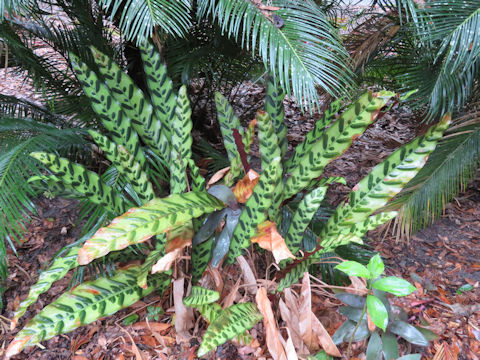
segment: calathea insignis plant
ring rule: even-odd
[[[151,46],[146,46],[142,51],[149,92],[148,98],[117,65],[100,52],[93,50],[100,73],[94,72],[72,55],[71,61],[85,92],[109,134],[105,135],[92,131],[88,132],[115,169],[115,180],[107,183],[105,177],[53,154],[37,152],[32,154],[50,173],[30,179],[39,186],[52,186],[53,190],[84,198],[105,209],[111,222],[97,231],[86,241],[68,250],[65,255],[54,260],[50,268],[40,274],[39,279],[19,306],[12,322],[13,327],[31,304],[56,281],[72,269],[108,259],[149,241],[156,247],[145,253],[143,265],[117,270],[113,277],[104,277],[84,283],[47,306],[19,332],[7,350],[7,357],[12,356],[26,347],[74,329],[125,307],[154,290],[163,291],[171,280],[169,269],[177,256],[192,243],[193,282],[197,282],[210,262],[218,267],[223,257],[231,264],[253,241],[273,252],[276,261],[294,257],[301,250],[331,251],[339,245],[360,241],[365,232],[393,217],[396,213],[374,214],[416,174],[448,125],[448,117],[424,135],[394,153],[355,187],[348,204],[341,205],[319,234],[312,236],[308,226],[326,192],[327,185],[339,178],[319,179],[326,165],[344,152],[375,118],[393,94],[389,92],[365,93],[335,121],[339,103],[335,101],[290,159],[286,160],[287,141],[284,121],[283,94],[271,78],[268,83],[265,109],[258,112],[256,120],[244,131],[232,108],[219,93],[216,98],[221,129],[231,166],[224,183],[206,190],[205,182],[192,158],[191,113],[185,87],[181,87],[176,96],[159,56]],[[240,337],[261,318],[255,304],[238,304],[226,309],[217,309],[205,317],[211,325],[200,348],[202,355],[229,338]],[[279,287],[290,286],[317,258],[318,251],[306,258],[294,259]],[[261,157],[261,171],[259,176],[250,167],[247,157],[257,125]],[[161,165],[169,171],[170,195],[165,197],[164,184],[154,181]],[[203,306],[205,312],[214,308],[211,298],[206,302],[190,302],[191,306]],[[230,321],[246,316],[255,320],[232,327]],[[290,199],[299,196],[301,200],[294,212],[289,205]],[[218,229],[224,217],[226,225]],[[228,186],[235,185],[232,192]]]

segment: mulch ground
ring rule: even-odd
[[[414,283],[418,291],[395,302],[407,311],[410,323],[428,325],[439,337],[426,349],[411,349],[403,342],[402,351],[422,351],[425,359],[479,359],[480,343],[480,181],[473,182],[447,206],[443,217],[433,225],[413,235],[409,241],[401,240],[390,232],[375,231],[370,233],[370,243],[385,259],[388,274],[400,276]],[[42,343],[43,348],[37,347],[26,350],[14,359],[72,359],[76,360],[95,359],[193,359],[206,324],[200,322],[190,341],[178,342],[172,325],[171,291],[167,290],[166,295],[153,294],[115,315]],[[36,200],[39,211],[28,228],[28,235],[17,248],[18,257],[10,250],[8,256],[10,273],[4,298],[6,304],[1,314],[4,322],[0,342],[4,349],[20,328],[42,308],[67,289],[71,275],[56,283],[25,314],[16,330],[10,332],[6,322],[37,278],[38,273],[59,249],[79,238],[77,202],[70,200],[41,197]],[[333,204],[338,203],[369,170],[398,147],[414,138],[423,128],[413,120],[414,115],[405,109],[399,109],[381,118],[364,133],[344,155],[326,169],[327,176],[345,176],[348,185],[338,185],[327,195]],[[209,358],[226,359],[243,359],[270,358],[265,346],[264,326],[260,324],[252,330],[259,344],[256,351],[229,342],[219,347]],[[317,115],[302,115],[292,102],[287,102],[286,116],[291,144],[299,143]],[[313,308],[331,334],[343,320],[335,309],[339,305],[320,295],[315,295]],[[225,293],[234,288],[239,268],[231,267],[225,275]],[[162,306],[165,313],[147,323],[147,306]],[[365,342],[360,342],[353,345],[353,357],[364,358]],[[123,319],[133,313],[139,314],[139,322],[132,326],[124,326]],[[458,291],[460,286],[471,284],[474,289],[464,292]],[[262,91],[254,87],[252,98],[263,97]],[[244,99],[242,106],[249,107]]]

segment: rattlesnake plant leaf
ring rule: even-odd
[[[171,163],[170,172],[171,170],[170,183],[171,193],[181,193],[186,191],[188,187],[187,175],[186,170],[192,155],[191,150],[192,141],[191,132],[193,125],[192,126],[190,104],[188,98],[186,86],[182,86],[179,91],[177,100],[176,113],[171,131],[171,153],[170,155]]]
[[[285,237],[286,244],[292,253],[294,254],[300,250],[305,231],[319,207],[326,194],[327,187],[320,187],[315,189],[306,195],[304,197],[300,202],[288,229],[287,235]]]
[[[306,152],[308,152],[315,143],[322,135],[324,132],[326,127],[330,125],[335,118],[335,114],[340,110],[341,106],[341,100],[339,99],[334,101],[330,104],[329,108],[325,110],[321,118],[316,121],[313,129],[306,134],[304,141],[297,146],[293,155],[285,164],[286,172],[291,172],[296,165],[298,164],[298,160],[302,158]],[[366,94],[356,101],[358,102],[367,100]]]
[[[241,250],[249,246],[251,238],[256,234],[258,225],[267,219],[267,212],[272,205],[272,199],[277,183],[277,178],[281,176],[280,158],[276,158],[272,162],[262,173],[258,182],[254,188],[252,195],[248,199],[244,208],[239,218],[238,223],[234,230],[227,259],[227,263],[233,263],[235,258],[241,255]]]
[[[79,81],[82,85],[84,92],[90,100],[93,109],[99,116],[103,124],[109,131],[115,143],[124,145],[140,164],[144,169],[146,160],[140,145],[140,141],[138,135],[132,126],[130,119],[125,115],[119,102],[113,96],[109,88],[98,78],[97,74],[93,71],[77,57],[70,53],[70,61]]]
[[[303,276],[305,272],[308,272],[308,268],[319,260],[313,256],[311,256],[306,259],[302,261],[298,262],[294,262],[292,266],[286,268],[288,269],[285,275],[279,282],[279,284],[276,290],[280,292],[294,284]]]
[[[240,122],[233,109],[224,96],[216,91],[215,96],[215,101],[217,112],[217,116],[219,123],[224,145],[230,162],[230,174],[229,178],[231,182],[234,181],[243,175],[244,171],[240,157],[233,135],[233,130],[237,129],[243,137],[243,130],[240,124]],[[228,183],[228,187],[233,183]]]
[[[209,263],[212,256],[212,251],[214,239],[212,237],[207,240],[201,243],[192,245],[192,252],[191,256],[192,262],[192,267],[191,271],[192,277],[192,283],[197,283],[201,278],[203,274]]]
[[[437,142],[442,136],[444,131],[448,128],[451,116],[447,115],[436,125],[431,127],[426,133],[392,153],[387,159],[373,168],[371,172],[356,185],[349,196],[350,204],[340,205],[330,219],[321,235],[322,239],[329,240],[321,244],[325,248],[332,246],[332,238],[355,224],[363,221],[372,213],[383,206],[405,186],[418,172],[422,168],[431,152],[435,149]]]
[[[206,189],[205,178],[200,174],[200,170],[196,164],[195,164],[194,160],[190,158],[188,162],[188,165],[190,169],[190,176],[192,180],[192,190],[195,191],[205,191]]]
[[[252,303],[242,303],[233,305],[228,308],[223,310],[219,316],[210,324],[205,333],[201,344],[196,355],[201,357],[225,342],[241,334],[246,330],[251,329],[256,323],[262,319],[262,316],[255,305]]]
[[[162,153],[166,155],[164,157],[168,162],[170,158],[170,141],[174,125],[175,111],[177,104],[177,100],[173,89],[172,80],[168,77],[166,67],[162,60],[160,55],[153,45],[148,42],[140,47],[140,51],[153,108],[155,114],[162,126],[160,143],[158,145]]]
[[[251,146],[253,142],[253,140],[255,133],[255,127],[257,123],[257,119],[253,119],[249,124],[242,137],[243,142],[245,147],[245,151],[248,156],[249,156]]]
[[[164,149],[159,145],[167,141],[164,134],[162,134],[162,124],[154,115],[152,106],[143,93],[134,83],[130,77],[122,71],[122,69],[109,57],[92,47],[90,48],[100,72],[102,74],[106,84],[114,98],[120,103],[123,111],[130,119],[135,130],[141,138],[155,154],[164,159]]]
[[[220,298],[220,294],[216,291],[208,289],[198,286],[193,286],[190,295],[183,299],[183,305],[190,307],[196,307],[202,305],[208,305],[216,301]]]
[[[150,273],[153,266],[165,253],[166,234],[160,234],[157,238],[157,242],[154,250],[150,252],[144,262],[141,266],[137,278],[137,285],[145,290],[147,287],[147,278]]]
[[[119,270],[116,275],[110,278],[100,278],[94,281],[86,282],[63,294],[56,300],[47,306],[38,314],[20,331],[7,349],[6,356],[10,357],[18,353],[27,346],[31,346],[60,334],[69,332],[83,325],[88,324],[98,319],[112,314],[132,304],[157,289],[161,291],[170,283],[170,276],[165,274],[154,275],[149,278],[147,290],[139,287],[136,282],[140,266],[136,266],[123,270]]]
[[[222,307],[217,303],[213,303],[209,304],[195,306],[205,320],[210,324],[218,318],[222,312]]]
[[[296,194],[304,188],[309,185],[312,179],[319,177],[322,173],[326,165],[346,151],[351,144],[353,140],[364,132],[369,124],[373,122],[381,109],[394,94],[390,92],[383,91],[375,94],[369,92],[364,95],[344,112],[338,120],[334,122],[330,128],[324,132],[320,139],[298,160],[298,164],[293,170],[291,176],[285,183],[283,199],[287,199]]]
[[[279,139],[276,134],[276,130],[267,112],[259,110],[257,114],[258,135],[261,158],[262,169],[266,169],[269,165],[273,163],[275,158],[282,158],[281,155],[282,151],[279,145]],[[272,205],[269,209],[269,215],[272,221],[278,222],[279,211],[282,200],[283,181],[282,180],[282,167],[281,162],[278,163],[277,176],[271,179],[275,186],[275,190],[272,196]]]
[[[143,170],[140,165],[128,151],[125,147],[118,145],[111,141],[105,136],[93,130],[88,131],[96,143],[104,153],[107,158],[126,178],[131,185],[141,201],[141,205],[153,199],[155,196],[152,185],[148,178],[147,174]]]
[[[65,197],[72,197],[78,199],[80,199],[85,196],[85,195],[77,191],[71,186],[64,183],[61,179],[54,175],[38,175],[30,177],[27,182],[33,185],[31,186],[39,189],[44,190],[44,195],[48,197],[50,196]]]
[[[77,261],[78,253],[80,247],[77,246],[72,248],[63,256],[56,259],[49,268],[41,272],[37,281],[30,289],[27,298],[21,302],[18,308],[14,313],[11,324],[11,330],[15,328],[18,321],[24,314],[30,305],[37,301],[39,295],[48,291],[53,283],[63,278],[71,269],[75,268],[79,265]]]
[[[67,159],[59,157],[53,154],[42,152],[35,152],[30,155],[44,164],[61,179],[66,184],[70,186],[76,191],[83,194],[88,197],[91,202],[101,205],[114,214],[123,214],[127,209],[128,203],[111,187],[102,182],[99,176],[95,173],[86,169],[81,165],[71,162]]]
[[[99,229],[92,238],[87,241],[79,252],[79,263],[84,266],[95,259],[103,256],[112,251],[120,250],[130,245],[140,243],[155,235],[163,233],[180,226],[191,220],[191,219],[224,207],[224,205],[221,201],[207,193],[201,192],[190,192],[185,194],[173,194],[165,198],[156,198],[141,207],[131,209],[123,215],[114,219],[109,226]]]
[[[285,113],[283,101],[285,94],[283,90],[272,76],[268,76],[265,101],[265,110],[268,114],[273,125],[278,140],[277,142],[281,152],[281,157],[283,160],[287,152],[288,139],[287,138],[287,128],[284,122],[284,117]]]

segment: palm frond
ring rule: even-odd
[[[399,214],[396,220],[397,224],[396,234],[407,237],[415,231],[431,224],[440,216],[446,204],[461,190],[465,188],[469,180],[475,177],[477,170],[480,165],[480,103],[465,115],[455,119],[454,124],[429,158],[426,164],[418,174],[392,202],[387,208],[392,209],[399,209]]]
[[[242,47],[259,56],[274,77],[278,79],[282,87],[286,92],[295,96],[302,105],[304,100],[308,107],[312,108],[318,104],[317,86],[332,95],[336,96],[348,89],[351,79],[351,71],[347,53],[341,44],[337,33],[316,4],[309,0],[301,1],[283,0],[273,1],[271,5],[279,9],[274,12],[270,12],[248,0],[203,0],[198,2],[198,11],[199,17],[210,15],[217,20],[224,32],[238,41]]]
[[[152,36],[154,28],[158,27],[161,32],[178,36],[182,36],[186,34],[191,24],[190,12],[191,2],[188,0],[129,0],[125,1],[119,0],[101,0],[100,5],[106,10],[110,10],[112,19],[121,12],[120,25],[121,29],[128,40],[136,40],[137,46]]]

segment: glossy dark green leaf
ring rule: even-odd
[[[409,354],[398,358],[397,360],[421,360],[421,354]]]
[[[386,296],[386,293],[383,291],[373,288],[373,295],[380,299],[384,305],[387,310],[388,313],[391,314],[391,307],[389,302]]]
[[[462,286],[455,292],[460,295],[460,294],[464,292],[473,290],[474,286],[470,284],[466,284]]]
[[[232,236],[234,230],[238,222],[239,217],[241,213],[241,209],[234,210],[228,209],[227,214],[226,222],[224,227],[219,235],[215,237],[215,242],[212,255],[212,267],[216,268],[224,256],[225,256],[229,249]]]
[[[380,290],[390,293],[397,296],[403,296],[408,295],[417,289],[407,281],[403,279],[397,277],[388,277],[382,278],[378,280],[373,283],[373,287]]]
[[[440,338],[440,336],[435,333],[431,330],[419,326],[415,326],[416,329],[420,332],[421,332],[424,337],[429,341],[434,341]]]
[[[363,265],[357,262],[353,261],[345,261],[340,264],[336,266],[335,267],[335,268],[344,272],[348,275],[351,276],[355,276],[367,278],[370,278],[370,273],[368,269]]]
[[[340,313],[345,316],[350,320],[355,322],[359,321],[363,311],[363,307],[362,309],[355,308],[348,306],[344,307],[340,307],[339,310]],[[365,312],[363,319],[366,320],[366,314]]]
[[[208,216],[205,222],[200,229],[195,235],[192,241],[192,245],[195,246],[205,241],[210,238],[213,234],[215,230],[223,219],[226,213],[226,209],[222,209],[222,210],[214,212]]]
[[[123,324],[126,326],[130,325],[134,323],[139,319],[139,315],[137,314],[133,314],[127,317],[123,320]]]
[[[393,335],[389,333],[383,333],[381,339],[382,337],[382,349],[385,360],[394,360],[398,358],[399,356],[398,344],[396,336]]]
[[[338,328],[332,337],[332,341],[333,341],[335,345],[337,345],[343,342],[346,334],[355,327],[355,323],[349,320],[347,320]]]
[[[234,194],[231,189],[224,185],[214,185],[208,189],[208,193],[214,196],[225,203],[229,207],[233,208],[237,208],[238,206],[236,198]]]
[[[334,358],[326,353],[324,350],[323,350],[318,353],[317,354],[308,356],[307,360],[333,360]]]
[[[366,301],[365,297],[348,293],[338,293],[340,294],[335,294],[335,297],[347,305],[356,308],[363,309],[364,306]]]
[[[367,267],[371,274],[371,279],[375,279],[381,275],[383,273],[384,269],[384,264],[379,254],[376,254],[375,256],[371,258],[367,266]]]
[[[428,346],[429,344],[428,340],[425,337],[418,329],[411,325],[403,321],[393,321],[389,326],[389,331],[403,338],[407,341],[415,345],[424,346]]]
[[[333,342],[337,345],[343,342],[348,342],[353,333],[356,323],[348,320],[340,326],[332,337]],[[360,324],[356,331],[354,336],[353,341],[360,341],[366,339],[370,333],[368,329],[367,322],[365,319]]]
[[[371,336],[367,346],[366,355],[367,360],[381,360],[382,358],[382,341],[380,337],[377,332],[373,332]]]
[[[368,312],[373,323],[384,331],[385,331],[386,327],[388,323],[388,313],[386,309],[381,300],[372,295],[368,295],[366,299]]]

